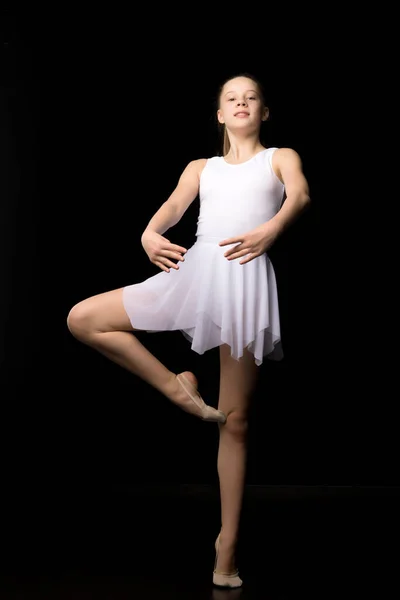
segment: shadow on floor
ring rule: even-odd
[[[57,600],[113,599],[214,600],[308,598],[359,598],[376,587],[381,593],[388,587],[393,594],[393,577],[398,576],[398,522],[399,488],[260,487],[251,485],[246,490],[237,560],[244,586],[239,590],[218,590],[211,583],[214,560],[214,541],[219,530],[219,492],[211,486],[156,486],[120,487],[107,492],[100,489],[74,493],[64,490],[43,493],[27,492],[11,499],[3,513],[2,540],[3,552],[1,598]]]

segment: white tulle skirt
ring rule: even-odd
[[[169,273],[162,271],[140,283],[126,286],[123,290],[124,306],[133,328],[150,332],[179,330],[191,343],[191,349],[200,354],[223,344],[230,345],[232,357],[239,360],[246,348],[253,353],[257,365],[261,365],[264,357],[275,360],[283,358],[281,340],[278,296],[275,274],[271,261],[265,254],[243,265],[239,265],[239,259],[228,261],[224,254],[228,248],[217,245],[222,238],[199,236],[193,246],[187,251],[184,262],[179,262],[179,270],[171,269]]]

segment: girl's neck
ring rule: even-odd
[[[265,149],[258,139],[256,142],[252,141],[241,143],[231,142],[231,146],[228,153],[224,157],[226,161],[233,164],[238,163],[244,162],[251,158],[256,154],[261,151]]]

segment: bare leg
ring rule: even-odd
[[[93,348],[114,362],[146,381],[172,401],[188,412],[192,412],[193,404],[177,381],[176,374],[170,371],[152,354],[145,348],[132,332],[134,331],[124,308],[122,300],[122,288],[112,291],[97,295],[79,302],[70,310],[67,320],[68,327],[72,334],[80,341]],[[185,375],[196,388],[197,380],[194,374],[184,371]]]
[[[220,364],[221,368],[220,383],[219,408],[228,416],[225,424],[219,426],[220,435],[217,465],[220,485],[221,513],[222,528],[220,537],[217,570],[229,573],[235,571],[235,551],[237,543],[245,480],[247,453],[248,412],[251,398],[257,380],[258,368],[255,363],[253,355],[246,350],[242,359],[238,362],[230,356],[230,346],[223,345],[220,349]]]

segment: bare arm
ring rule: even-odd
[[[197,196],[199,191],[200,174],[206,163],[206,159],[198,159],[200,160],[191,161],[184,170],[180,177],[176,187],[168,199],[162,205],[149,222],[142,235],[141,242],[151,262],[166,272],[170,272],[171,268],[178,270],[180,265],[172,261],[183,261],[186,249],[176,244],[171,243],[169,239],[163,237],[163,233],[178,223],[187,209]]]
[[[162,235],[166,231],[178,223],[187,209],[197,196],[199,191],[200,174],[205,164],[206,159],[193,160],[186,166],[179,179],[177,186],[167,200],[161,206],[149,222],[144,233],[149,230],[156,232]]]
[[[289,148],[281,148],[275,151],[272,160],[272,165],[277,175],[285,186],[286,198],[280,210],[269,222],[268,227],[274,226],[277,237],[299,217],[302,212],[310,205],[309,185],[303,172],[301,160],[297,152]]]
[[[310,203],[309,188],[308,183],[302,169],[302,165],[299,155],[294,150],[287,148],[280,148],[273,153],[272,164],[275,173],[285,186],[286,198],[282,206],[276,215],[258,227],[242,235],[227,239],[220,242],[221,247],[233,244],[238,244],[227,250],[224,255],[230,260],[241,259],[239,264],[244,264],[259,256],[268,250],[285,229],[295,221]]]

